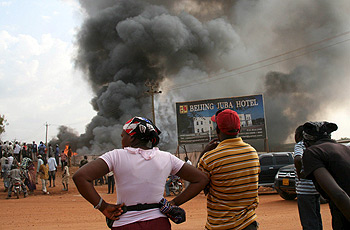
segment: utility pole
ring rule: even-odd
[[[45,142],[46,147],[47,146],[47,142],[48,130],[48,126],[49,126],[47,122],[45,123],[46,129]]]
[[[145,86],[149,88],[150,89],[145,92],[148,93],[150,96],[151,94],[152,106],[152,113],[153,123],[156,124],[155,118],[154,103],[154,94],[159,94],[163,92],[158,90],[159,84],[154,82],[155,81],[150,82],[152,81],[147,80],[145,84]]]

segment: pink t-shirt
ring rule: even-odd
[[[176,174],[182,167],[184,162],[170,153],[169,152],[161,151],[156,147],[149,150],[136,149],[134,148],[129,147],[122,149],[115,149],[100,156],[100,158],[104,160],[108,166],[110,171],[113,171],[116,183],[117,199],[118,204],[124,203],[128,206],[140,203],[158,203],[163,196],[167,177],[171,174]],[[121,215],[119,220],[115,221],[113,225],[115,227],[120,226],[139,221],[149,220],[166,216],[157,209],[148,209],[150,210],[136,211],[129,211],[126,213]]]

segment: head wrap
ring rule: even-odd
[[[324,122],[306,122],[303,126],[303,139],[307,141],[315,141],[326,138],[326,139],[330,139],[331,138],[331,134],[332,132],[337,130],[339,128],[338,127],[335,123],[331,123],[323,121]]]
[[[152,143],[152,147],[156,146],[159,142],[159,136],[161,132],[151,121],[145,118],[141,117],[133,117],[133,118],[126,122],[123,127],[123,130],[131,136],[132,136],[143,141],[149,141]]]

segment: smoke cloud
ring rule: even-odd
[[[61,127],[58,138],[61,143],[74,142],[78,153],[89,154],[100,154],[106,151],[120,146],[120,136],[122,125],[133,116],[137,115],[152,118],[151,97],[145,93],[148,89],[146,83],[158,84],[163,93],[154,95],[156,122],[162,132],[160,148],[174,151],[177,144],[175,102],[263,93],[270,146],[277,146],[285,142],[299,124],[316,117],[326,109],[325,105],[335,109],[334,101],[344,96],[337,88],[348,79],[346,63],[349,44],[334,46],[317,51],[321,46],[310,47],[308,45],[344,32],[350,15],[344,10],[350,6],[347,1],[297,1],[293,0],[283,1],[223,1],[193,0],[173,1],[103,0],[85,0],[79,2],[86,15],[86,19],[79,31],[77,38],[78,53],[75,59],[77,68],[83,71],[95,94],[91,103],[97,114],[86,127],[86,132],[79,136],[73,133],[67,128]],[[241,71],[227,71],[294,50],[302,47],[308,47],[295,53],[289,53],[268,62],[259,62]],[[216,78],[226,73],[227,77]]]

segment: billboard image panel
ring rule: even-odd
[[[178,139],[179,144],[202,143],[206,143],[211,139],[216,137],[216,132],[215,130],[216,124],[211,121],[211,116],[215,115],[216,111],[222,109],[231,109],[237,112],[240,118],[241,124],[241,130],[239,136],[245,139],[265,139],[266,135],[265,118],[264,114],[263,97],[262,95],[251,95],[249,96],[233,97],[227,98],[211,99],[196,101],[182,102],[176,103],[176,104]]]

